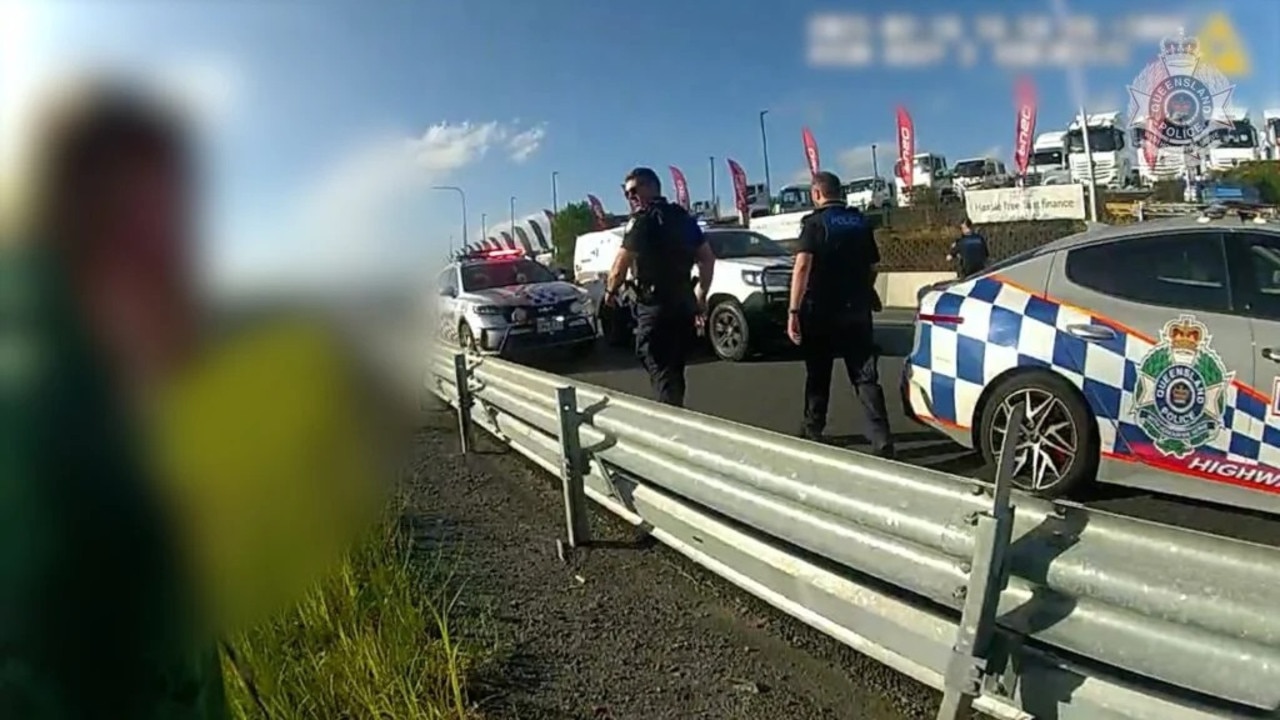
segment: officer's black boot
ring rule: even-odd
[[[823,426],[806,422],[802,424],[797,436],[802,439],[820,443],[825,443],[825,437],[823,431]]]

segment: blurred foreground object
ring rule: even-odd
[[[391,487],[374,432],[380,426],[358,389],[357,376],[337,338],[316,322],[278,321],[246,331],[202,360],[166,393],[152,430],[165,484],[163,492],[173,509],[178,528],[193,556],[201,588],[221,629],[241,629],[302,598],[308,588],[336,564],[346,549],[375,521]]]

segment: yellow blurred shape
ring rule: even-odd
[[[318,327],[292,323],[255,331],[220,348],[173,387],[163,401],[154,435],[166,497],[219,629],[238,630],[301,598],[312,583],[328,571],[379,512],[386,484],[360,411],[359,393],[336,340]]]
[[[1211,16],[1197,35],[1202,60],[1212,65],[1228,77],[1247,77],[1251,71],[1250,58],[1242,40],[1236,31],[1227,14],[1222,11]]]

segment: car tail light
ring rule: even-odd
[[[945,325],[957,325],[963,323],[963,317],[956,315],[930,314],[920,314],[916,317],[921,321]]]

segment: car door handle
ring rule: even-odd
[[[1275,348],[1271,348],[1262,348],[1260,351],[1261,356],[1265,359],[1274,362],[1280,363],[1280,351]]]
[[[1066,331],[1073,336],[1088,341],[1105,341],[1115,339],[1116,335],[1115,331],[1109,327],[1103,325],[1093,324],[1073,324],[1067,326]]]

